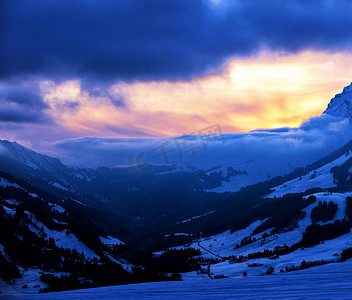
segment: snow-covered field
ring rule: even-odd
[[[58,293],[32,294],[3,293],[0,299],[24,299],[28,300],[37,299],[59,300],[64,299],[83,299],[87,300],[92,299],[321,299],[351,299],[352,262],[348,262],[342,263],[337,263],[285,274],[262,276],[253,276],[213,280],[209,279],[195,280],[191,280],[180,282],[163,282],[136,284],[63,292]]]
[[[277,197],[281,197],[287,194],[292,193],[298,193],[305,192],[306,190],[319,187],[324,189],[327,188],[331,188],[337,186],[335,185],[333,175],[330,171],[332,167],[339,166],[346,162],[346,161],[352,157],[352,153],[348,153],[347,155],[343,155],[337,159],[331,162],[316,170],[312,171],[306,175],[294,179],[279,186],[275,188],[273,192],[266,197],[270,198]]]
[[[41,271],[40,269],[31,269],[25,270],[21,269],[23,276],[22,278],[18,278],[14,280],[9,280],[10,284],[0,279],[0,300],[3,295],[22,294],[37,294],[41,288],[46,288],[47,286],[46,284],[40,281]]]

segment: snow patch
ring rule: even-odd
[[[120,245],[124,245],[125,243],[118,239],[114,237],[110,236],[109,236],[106,238],[99,236],[100,240],[101,240],[102,244],[109,245],[116,245],[114,244]]]
[[[60,206],[56,204],[48,203],[48,204],[51,208],[52,211],[55,211],[59,213],[65,213],[65,209]]]
[[[20,203],[13,199],[7,199],[3,201],[9,205],[13,205],[16,206]]]
[[[3,206],[4,209],[6,214],[11,215],[13,217],[14,217],[16,213],[16,209],[15,208],[11,209],[5,206]]]
[[[14,183],[11,183],[5,179],[1,178],[0,179],[0,186],[5,187],[3,188],[10,187],[21,188],[18,184]]]
[[[37,165],[30,161],[26,161],[25,164],[26,165],[34,169],[39,169],[39,167]]]
[[[69,190],[60,184],[56,182],[50,182],[51,185],[59,189],[66,191],[67,191]]]

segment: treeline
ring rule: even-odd
[[[69,276],[66,275],[56,276],[52,274],[44,274],[40,276],[40,280],[48,285],[48,286],[49,287],[40,289],[39,293],[52,292],[57,292],[62,291],[80,289],[97,287],[94,283],[89,280],[79,279],[71,275]]]
[[[71,275],[56,276],[52,274],[45,274],[41,276],[41,280],[49,285],[48,289],[43,289],[42,292],[62,291],[72,289],[106,286],[134,283],[161,281],[177,281],[182,280],[178,273],[191,271],[200,269],[199,260],[193,256],[198,256],[202,253],[198,249],[192,248],[179,249],[181,250],[172,249],[165,252],[159,257],[152,258],[144,267],[133,267],[131,272],[125,271],[122,266],[107,259],[93,259],[93,261],[82,261],[83,257],[77,254],[71,259],[71,268],[66,269]],[[64,249],[68,252],[70,250]]]
[[[352,222],[352,197],[349,197],[349,195],[346,199],[346,204],[345,213],[348,219],[348,220]]]
[[[319,201],[318,205],[312,209],[311,214],[311,220],[315,223],[320,221],[325,222],[332,220],[337,212],[338,206],[337,204],[331,201],[328,203],[325,201]]]
[[[311,267],[323,265],[327,264],[332,263],[332,261],[322,260],[313,261],[309,261],[303,260],[301,264],[298,266],[286,266],[285,268],[285,272],[289,272],[301,270],[311,268]]]
[[[273,228],[271,234],[279,233],[285,231],[292,230],[297,227],[298,221],[305,217],[305,213],[301,211],[309,205],[315,202],[317,197],[311,196],[306,199],[300,195],[287,195],[281,198],[274,199],[273,204],[275,203],[275,205],[271,205],[269,204],[262,208],[263,212],[261,213],[264,214],[267,210],[267,215],[271,216],[270,218],[260,225],[253,231],[253,235],[263,232],[269,229]]]
[[[310,247],[320,243],[325,240],[330,240],[338,237],[342,235],[350,232],[350,222],[345,218],[341,220],[336,220],[332,223],[323,225],[313,224],[307,227],[305,232],[302,237],[301,245],[305,247]]]
[[[185,248],[183,249],[174,249],[166,250],[163,254],[158,257],[156,257],[151,260],[145,266],[146,270],[150,269],[162,273],[182,273],[196,270],[200,269],[198,262],[198,258],[194,258],[201,255],[200,249],[190,248]]]
[[[349,158],[346,162],[339,166],[332,167],[330,171],[333,175],[334,181],[338,186],[342,186],[351,181],[351,179],[348,180],[349,170],[351,169],[352,165],[352,158]],[[345,154],[348,155],[349,152]]]
[[[82,278],[78,278],[72,275],[62,275],[58,276],[51,274],[44,274],[40,276],[40,280],[49,286],[40,290],[40,293],[53,292],[65,291],[70,290],[90,288],[112,285],[119,285],[122,283],[117,281],[112,284],[103,284],[101,285],[97,284],[91,280]],[[157,273],[148,274],[148,272],[138,269],[131,274],[127,276],[127,283],[140,283],[145,282],[168,281],[177,281],[182,280],[178,274],[155,274]]]
[[[240,243],[235,245],[235,249],[237,249],[241,247],[243,247],[257,241],[257,240],[254,236],[253,238],[251,237],[246,237],[242,239]]]
[[[343,262],[351,258],[352,258],[352,248],[346,248],[348,249],[344,249],[341,254],[341,261]]]

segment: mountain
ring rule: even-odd
[[[345,260],[350,257],[350,247],[352,219],[351,153],[352,141],[343,147],[318,161],[283,177],[277,177],[242,189],[238,192],[198,204],[198,210],[187,208],[188,214],[164,218],[161,227],[144,227],[145,234],[138,237],[139,243],[125,237],[130,235],[118,230],[109,211],[90,207],[81,202],[67,198],[59,199],[22,180],[5,173],[0,173],[0,216],[1,228],[9,228],[0,235],[2,278],[17,278],[17,288],[5,284],[6,290],[17,290],[29,282],[35,282],[29,291],[35,291],[41,288],[49,291],[124,283],[156,280],[169,280],[165,273],[181,273],[183,280],[204,278],[204,264],[210,265],[209,277],[239,276],[244,272],[254,276],[267,274],[287,272]],[[154,197],[166,200],[172,196],[173,190],[166,188],[161,198],[154,194],[146,195],[144,201],[153,206]],[[137,251],[143,242],[154,251],[154,258]],[[126,257],[143,264],[145,269],[131,271],[132,265],[125,261]],[[161,176],[185,176],[186,181],[192,178],[186,173],[169,171]],[[117,176],[114,170],[95,170],[98,177],[99,173]],[[113,247],[112,243],[120,243],[120,239],[129,241],[130,245]],[[159,178],[153,184],[153,189],[167,183]],[[196,178],[205,175],[194,170]],[[190,195],[204,194],[200,189]],[[208,195],[219,195],[215,193],[204,193]],[[154,170],[152,177],[159,173]],[[185,189],[183,197],[189,193]],[[113,177],[104,177],[107,181]],[[72,260],[77,262],[70,266]]]
[[[229,212],[235,204],[242,205],[244,211],[248,205],[248,201],[243,201],[240,190],[242,186],[250,185],[261,181],[265,182],[270,175],[258,176],[253,175],[254,170],[274,163],[271,159],[256,158],[254,161],[248,162],[246,166],[228,167],[223,173],[223,167],[218,166],[208,169],[199,169],[180,165],[163,166],[147,165],[130,168],[100,168],[94,169],[67,167],[57,159],[40,154],[14,143],[2,141],[2,148],[7,150],[0,153],[0,171],[7,172],[52,195],[59,199],[72,202],[72,199],[100,212],[90,216],[101,226],[107,229],[106,215],[115,227],[122,226],[138,234],[140,240],[145,241],[143,236],[147,232],[154,231],[160,237],[182,227],[193,226],[192,222],[176,224],[210,212],[217,211],[209,217],[213,219],[209,224],[213,226],[223,220],[229,220],[223,216],[217,219],[223,208]],[[274,175],[283,173],[273,170],[277,167],[273,165],[271,170],[273,175],[272,180],[277,185],[281,182],[276,180]]]
[[[332,99],[324,113],[332,116],[339,117],[347,118],[351,119],[352,117],[352,82],[350,85],[345,87],[343,90],[343,92],[338,94]]]
[[[12,143],[8,141],[4,140],[0,140],[0,156],[9,159],[16,161],[22,164],[30,167],[33,169],[37,170],[39,169],[51,171],[55,170],[55,172],[63,168],[62,164],[58,159],[46,156],[24,147],[15,142]]]
[[[68,167],[62,164],[60,160],[46,155],[41,154],[22,146],[15,142],[11,142],[4,140],[0,140],[0,171],[7,172],[20,179],[26,180],[29,183],[60,198],[61,197],[70,197],[70,192],[74,192],[72,186],[81,179],[90,180],[94,175],[90,169]]]
[[[132,161],[129,166],[88,168],[67,166],[58,159],[35,152],[16,143],[0,140],[0,226],[9,229],[0,233],[0,275],[7,289],[11,289],[10,282],[14,279],[24,286],[29,282],[36,282],[39,287],[31,287],[31,292],[43,288],[48,291],[137,282],[202,278],[240,277],[244,272],[252,276],[289,272],[335,262],[339,263],[352,257],[351,239],[352,215],[352,135],[347,113],[352,89],[350,85],[332,100],[327,110],[321,116],[309,119],[298,128],[284,128],[273,130],[258,130],[243,134],[223,134],[223,139],[208,143],[205,151],[197,156],[188,149],[195,135],[167,138],[168,143],[182,143],[185,148],[181,153],[185,159],[195,158],[190,162],[157,164]],[[203,137],[215,139],[212,134]]]
[[[10,290],[15,290],[24,286],[33,292],[38,292],[40,288],[44,290],[49,286],[54,285],[55,275],[66,275],[62,280],[67,286],[86,287],[101,285],[104,280],[116,283],[124,283],[132,271],[133,265],[120,258],[120,253],[125,244],[117,238],[110,235],[89,216],[93,213],[99,213],[79,203],[60,200],[28,184],[5,173],[0,173],[0,228],[0,277],[5,280],[13,279],[12,284],[18,277],[19,283],[6,286]],[[109,274],[103,274],[104,269],[110,269],[115,272],[115,279],[111,278]],[[91,279],[89,280],[77,280],[77,276]],[[93,270],[97,275],[91,274]]]
[[[100,211],[111,214],[124,226],[136,226],[141,228],[152,225],[158,226],[172,219],[178,220],[184,216],[185,211],[192,211],[191,207],[211,201],[215,198],[221,198],[222,196],[209,196],[206,192],[198,193],[202,191],[220,186],[222,180],[229,180],[214,169],[204,170],[175,165],[167,166],[157,166],[147,165],[130,168],[123,167],[117,168],[100,168],[94,169],[73,167],[69,167],[63,164],[58,159],[37,153],[18,144],[0,140],[0,171],[6,172],[17,178],[24,180],[30,184],[60,199],[66,200],[74,199]],[[241,170],[230,170],[234,177],[243,173]],[[195,209],[195,213],[202,213],[199,209]]]
[[[17,179],[6,173],[0,173],[0,217],[1,227],[10,229],[0,233],[1,252],[0,261],[3,279],[16,281],[15,286],[3,283],[7,291],[18,291],[30,284],[29,293],[42,289],[49,291],[147,281],[179,279],[178,274],[168,278],[167,273],[181,273],[181,279],[237,277],[245,272],[251,276],[290,272],[315,266],[347,260],[352,254],[350,246],[352,219],[352,206],[351,163],[352,141],[316,162],[282,177],[277,177],[242,189],[235,193],[208,193],[201,190],[186,189],[175,197],[173,201],[180,197],[210,197],[207,201],[199,202],[188,207],[185,212],[158,218],[159,226],[148,226],[149,219],[144,220],[144,234],[139,234],[136,225],[124,231],[118,228],[117,215],[111,210],[99,209],[70,198],[57,198],[22,179]],[[192,189],[198,180],[210,175],[195,170],[163,169],[156,168],[151,174],[137,175],[136,183],[146,187],[152,182],[152,189],[164,188],[161,196],[156,193],[144,194],[139,205],[144,202],[150,205],[149,210],[157,209],[154,204],[166,202],[166,210],[169,197],[175,196],[173,188],[165,183],[172,178],[177,183],[190,181]],[[94,186],[97,179],[108,182],[99,188],[106,189],[111,183],[112,178],[116,179],[123,174],[119,168],[115,169],[96,169],[91,180],[79,179]],[[72,196],[77,191],[69,181],[67,185]],[[128,230],[134,230],[138,237],[128,239]],[[133,268],[126,258],[134,263],[142,264],[144,268]],[[119,243],[120,239],[129,244],[124,246],[110,246]],[[59,164],[57,166],[70,174],[69,168]],[[148,248],[147,252],[140,252],[142,243]],[[204,265],[210,265],[208,276]],[[125,195],[126,200],[130,192],[124,191]],[[42,163],[47,159],[39,156]],[[26,154],[26,149],[18,148]],[[151,257],[149,250],[155,252]],[[87,185],[86,192],[91,194]]]
[[[297,197],[305,196],[320,192],[329,192],[346,193],[352,191],[352,140],[349,143],[331,153],[327,156],[303,168],[299,168],[287,175],[275,177],[269,180],[265,181],[246,187],[235,193],[230,194],[228,198],[216,203],[216,206],[208,206],[209,211],[214,211],[211,214],[184,224],[180,224],[178,229],[186,231],[193,227],[207,234],[213,234],[227,228],[236,228],[240,229],[243,224],[248,224],[264,217],[271,217],[274,211],[278,209],[281,213],[285,210],[293,211],[290,200],[296,201],[292,205],[300,205]],[[271,207],[272,211],[267,211],[264,215],[262,210],[265,206]]]
[[[197,238],[187,245],[170,248],[178,251],[186,247],[190,247],[200,251],[199,259],[207,262],[208,267],[199,272],[188,272],[181,275],[184,280],[203,278],[208,275],[213,278],[236,277],[240,276],[244,273],[249,276],[261,276],[271,274],[287,273],[327,264],[341,264],[352,257],[352,249],[351,245],[352,235],[352,141],[320,160],[288,176],[275,179],[243,189],[238,196],[234,194],[231,200],[223,202],[208,215],[201,216],[188,221],[178,229],[186,231],[190,228],[197,228],[201,225],[205,237]],[[165,252],[161,251],[154,254],[159,256]],[[241,203],[241,197],[246,199]]]

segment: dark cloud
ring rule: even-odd
[[[49,107],[43,100],[38,85],[33,81],[28,82],[28,81],[11,80],[6,82],[0,82],[0,122],[29,123],[40,123],[48,121],[49,117],[47,116],[46,111]]]
[[[232,56],[247,56],[254,53],[263,47],[281,51],[293,52],[305,49],[318,49],[327,50],[350,49],[352,38],[352,2],[345,0],[336,1],[270,0],[254,0],[222,1],[227,3],[215,5],[206,0],[153,0],[149,1],[139,0],[118,1],[114,0],[97,1],[57,0],[53,1],[41,0],[22,1],[18,0],[2,0],[0,10],[0,78],[23,74],[49,76],[56,79],[72,77],[93,77],[106,79],[141,80],[181,79],[201,75],[219,66]]]
[[[114,92],[110,91],[112,82],[109,80],[105,82],[104,82],[100,80],[93,80],[90,78],[86,78],[80,82],[81,86],[81,90],[88,93],[92,98],[99,97],[103,97],[109,99],[110,101],[115,107],[120,108],[125,108],[127,104],[127,99],[126,95],[123,94],[122,91]]]
[[[21,104],[22,105],[39,109],[43,109],[48,108],[48,105],[43,101],[38,83],[34,81],[16,80],[10,80],[6,81],[0,82],[0,100],[5,101],[11,103]]]
[[[41,111],[36,110],[32,108],[28,109],[29,108],[17,104],[0,101],[0,122],[5,122],[5,123],[9,122],[16,123],[42,123],[48,121],[48,117]]]

